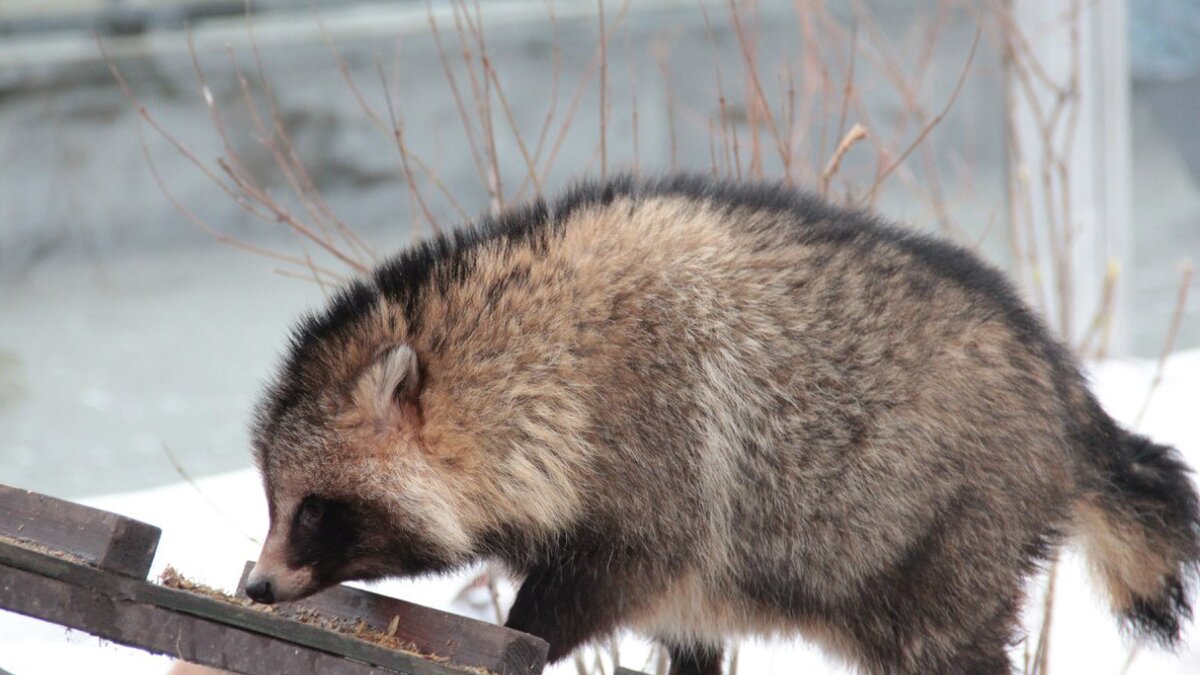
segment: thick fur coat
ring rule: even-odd
[[[1171,642],[1188,615],[1192,576],[1199,557],[1197,496],[1175,451],[1123,430],[1099,407],[1071,357],[995,270],[965,250],[777,186],[674,177],[650,182],[624,178],[582,185],[551,204],[540,202],[426,241],[388,260],[298,326],[285,362],[258,409],[253,438],[271,509],[271,530],[248,590],[262,601],[292,600],[339,581],[446,570],[481,559],[499,560],[524,579],[507,623],[549,640],[552,661],[610,631],[630,627],[670,646],[674,672],[719,672],[722,643],[738,635],[799,634],[870,673],[1006,673],[1026,580],[1068,536],[1080,542],[1115,611],[1133,630]]]

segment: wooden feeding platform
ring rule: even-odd
[[[123,645],[237,673],[351,674],[388,673],[427,675],[492,672],[507,675],[541,673],[549,646],[541,639],[519,632],[350,587],[338,586],[298,602],[269,607],[253,604],[241,594],[232,596],[190,582],[168,569],[160,584],[146,579],[162,532],[155,526],[96,509],[0,484],[0,608],[84,631]]]

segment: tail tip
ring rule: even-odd
[[[1128,632],[1167,647],[1178,645],[1183,630],[1193,617],[1192,594],[1200,575],[1200,498],[1191,479],[1191,472],[1178,451],[1169,446],[1156,443],[1144,436],[1126,432],[1122,438],[1124,466],[1110,477],[1110,490],[1107,510],[1120,524],[1114,526],[1128,557],[1117,566],[1119,615]]]
[[[1165,580],[1160,593],[1152,597],[1134,597],[1122,613],[1123,622],[1126,629],[1137,636],[1148,639],[1162,646],[1171,647],[1179,644],[1184,626],[1191,620],[1193,614],[1189,589],[1194,581],[1176,576]]]

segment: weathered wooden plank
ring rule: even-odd
[[[0,566],[0,601],[10,610],[81,630],[115,642],[232,672],[252,674],[269,672],[365,674],[390,672],[213,622],[141,603],[117,600],[93,591],[18,569]],[[53,665],[53,655],[47,655],[48,661]]]
[[[121,576],[5,542],[0,542],[0,607],[89,632],[112,641],[214,667],[253,675],[260,673],[400,673],[406,675],[450,675],[466,671],[266,612],[232,605],[216,599]]]
[[[279,610],[292,615],[306,610],[315,611],[325,617],[352,621],[361,620],[372,629],[393,635],[404,642],[413,644],[417,651],[444,659],[453,664],[484,669],[505,675],[527,675],[540,672],[544,669],[549,645],[542,639],[504,627],[459,616],[368,591],[345,586],[336,586],[297,602],[278,604]],[[247,562],[238,586],[238,596],[244,597],[245,582],[255,563]]]
[[[0,536],[32,542],[41,547],[73,556],[99,568],[144,580],[153,561],[161,533],[160,528],[112,513],[28,491],[0,484]]]

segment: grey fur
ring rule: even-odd
[[[1096,404],[1074,362],[994,270],[966,251],[775,186],[675,177],[651,182],[622,179],[579,187],[551,206],[537,204],[417,247],[390,260],[299,327],[291,354],[260,408],[254,442],[272,506],[272,525],[261,575],[296,573],[293,592],[306,594],[335,581],[451,568],[481,558],[500,559],[525,579],[508,623],[549,639],[553,659],[617,627],[631,627],[669,644],[684,670],[712,671],[724,640],[740,633],[796,633],[874,673],[1008,673],[1007,645],[1015,638],[1024,582],[1067,535],[1079,538],[1120,614],[1134,627],[1171,641],[1188,615],[1191,579],[1198,557],[1196,495],[1174,451],[1121,430]],[[388,374],[408,368],[379,362],[394,345],[407,345],[418,360],[421,382],[407,375],[388,413]],[[299,504],[315,497],[333,505],[340,530],[300,527]]]

